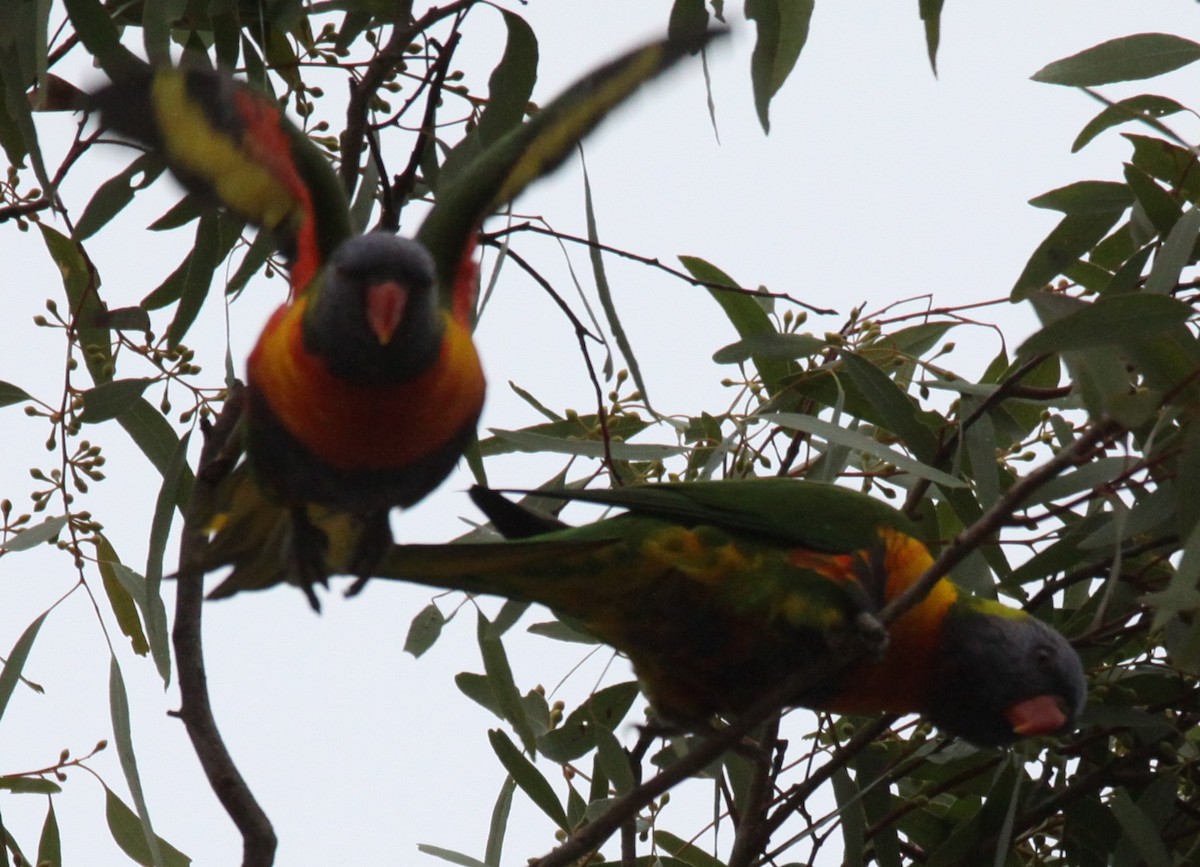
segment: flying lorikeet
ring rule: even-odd
[[[439,188],[435,204],[412,241],[382,231],[354,237],[346,197],[326,158],[266,94],[219,71],[154,66],[114,83],[93,96],[106,126],[157,151],[187,189],[272,232],[288,263],[292,296],[269,320],[248,360],[243,435],[247,461],[232,472],[207,516],[215,530],[203,567],[235,566],[230,576],[210,595],[218,597],[288,581],[302,587],[315,609],[314,584],[337,572],[358,575],[360,586],[391,541],[388,510],[416,504],[448,475],[473,439],[486,388],[471,333],[478,279],[472,253],[480,222],[560,163],[600,120],[644,83],[705,43],[712,33],[687,41],[660,41],[631,52],[586,76],[529,120],[493,142]]]
[[[852,642],[874,638],[861,626],[925,572],[933,560],[903,515],[872,497],[832,485],[783,478],[650,485],[610,490],[541,491],[537,494],[626,508],[623,514],[574,529],[532,513],[487,489],[475,489],[472,496],[500,532],[516,541],[471,544],[394,546],[375,571],[378,576],[543,604],[629,657],[652,705],[664,722],[699,728],[714,716],[744,713],[810,664],[836,660]],[[896,620],[876,650],[826,681],[804,685],[786,704],[851,714],[920,713],[946,731],[981,746],[1004,745],[1020,736],[1057,733],[1073,726],[1084,704],[1086,686],[1080,659],[1062,635],[1025,612],[968,594],[943,578],[921,603]]]

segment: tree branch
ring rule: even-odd
[[[271,822],[253,795],[230,755],[217,727],[210,703],[203,652],[201,622],[204,571],[201,562],[206,539],[199,520],[217,484],[228,470],[229,445],[238,434],[243,398],[242,390],[239,384],[231,389],[223,410],[213,425],[207,430],[181,540],[173,639],[181,698],[178,716],[183,722],[211,787],[243,837],[243,867],[271,867],[278,842]]]

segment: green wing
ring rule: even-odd
[[[695,52],[725,31],[712,29],[696,38],[657,41],[633,50],[579,80],[530,119],[488,146],[438,191],[435,204],[416,234],[435,258],[441,290],[447,294],[456,283],[461,256],[484,217],[504,207],[533,182],[558,168],[574,147],[614,109],[625,101],[644,83],[663,73],[682,57]]]
[[[538,495],[600,504],[627,509],[632,513],[690,525],[706,524],[735,533],[747,533],[779,545],[833,553],[865,549],[878,542],[877,528],[887,526],[915,536],[915,528],[901,513],[875,498],[836,485],[782,478],[766,478],[694,482],[663,483],[611,489],[539,490]]]

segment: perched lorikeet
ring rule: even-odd
[[[782,478],[650,485],[622,489],[541,492],[537,494],[627,508],[624,514],[573,529],[531,513],[484,488],[472,493],[499,531],[519,541],[438,546],[395,545],[376,569],[379,576],[544,604],[602,641],[627,654],[654,709],[666,723],[702,727],[712,716],[743,713],[809,664],[835,659],[862,636],[862,623],[919,578],[933,561],[903,515],[873,497],[831,485]],[[859,660],[831,680],[805,686],[787,704],[844,713],[920,713],[946,731],[981,746],[1003,745],[1025,735],[1057,733],[1074,725],[1085,701],[1085,680],[1079,657],[1061,634],[1024,612],[968,594],[943,578],[922,602],[891,625],[878,653]]]
[[[150,67],[100,91],[93,97],[107,127],[157,150],[187,189],[272,232],[289,265],[291,297],[268,322],[248,360],[243,440],[248,460],[228,478],[211,516],[215,531],[203,568],[233,564],[235,571],[211,594],[218,597],[288,581],[302,587],[314,608],[319,607],[312,586],[341,571],[365,579],[391,541],[388,510],[417,503],[447,476],[472,440],[484,397],[484,376],[471,336],[478,278],[471,252],[481,221],[557,165],[612,108],[713,34],[685,42],[661,41],[636,50],[588,75],[526,122],[495,141],[439,188],[436,203],[413,240],[378,232],[354,237],[345,196],[325,157],[265,93],[214,70]]]

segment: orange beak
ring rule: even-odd
[[[370,285],[367,290],[366,307],[367,318],[369,326],[381,345],[388,344],[404,315],[408,298],[408,289],[394,281],[386,281]]]
[[[1005,716],[1013,727],[1014,733],[1021,736],[1051,734],[1060,731],[1068,722],[1058,698],[1048,695],[1041,695],[1017,703],[1005,710]]]

